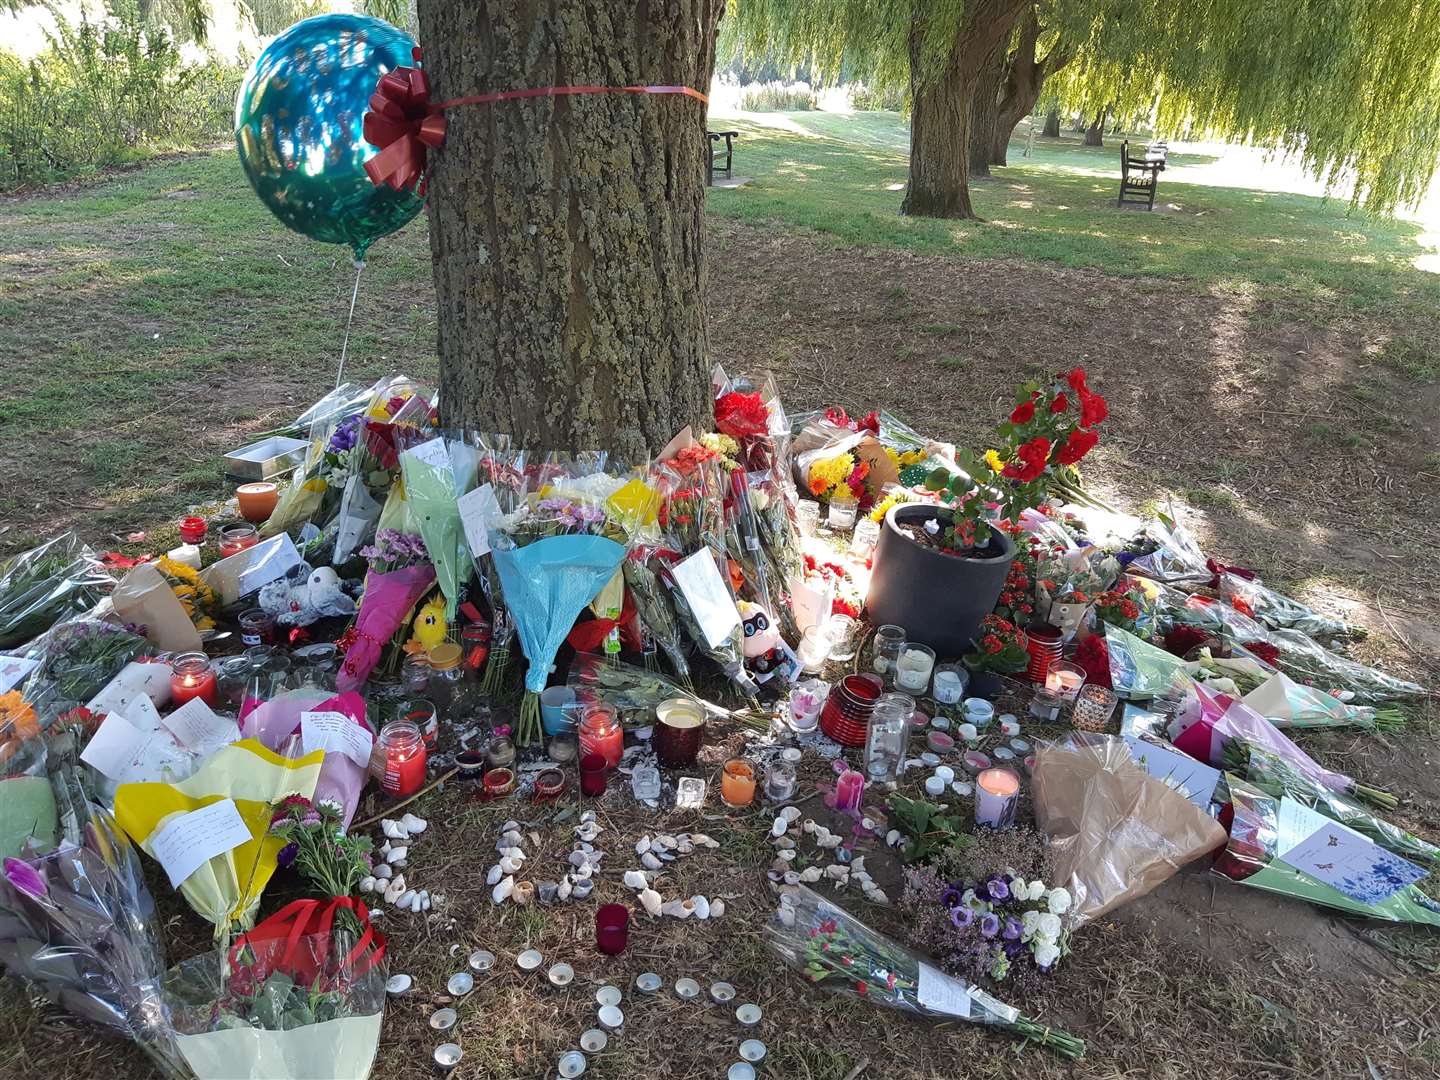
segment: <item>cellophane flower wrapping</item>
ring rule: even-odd
[[[1190,683],[1183,659],[1155,646],[1119,627],[1106,624],[1105,635],[1112,687],[1118,692],[1136,698],[1148,698],[1169,696],[1183,691]]]
[[[447,622],[455,621],[461,594],[473,571],[473,562],[460,517],[456,499],[474,486],[477,464],[477,450],[461,438],[440,435],[400,454],[399,459],[408,498],[420,532],[436,570],[437,580],[446,601]]]
[[[1285,812],[1285,796],[1278,797],[1231,774],[1228,778],[1233,814],[1229,842],[1214,868],[1216,872],[1240,883],[1356,915],[1390,921],[1440,926],[1440,905],[1413,883],[1389,893],[1389,888],[1377,890],[1369,902],[1355,898],[1285,861],[1284,855],[1306,838],[1304,826],[1297,831],[1293,823],[1305,821],[1304,816]]]
[[[661,564],[657,563],[660,549],[657,545],[640,543],[631,548],[622,566],[625,582],[633,598],[639,618],[683,685],[692,686],[692,677],[680,626],[667,588],[661,579]]]
[[[1270,632],[1269,640],[1278,650],[1277,667],[1299,682],[1317,685],[1332,691],[1349,691],[1355,704],[1379,706],[1385,703],[1424,697],[1428,691],[1418,684],[1392,676],[1326,649],[1298,630],[1283,629]]]
[[[280,947],[257,952],[248,947],[207,953],[174,967],[164,979],[165,998],[174,1024],[176,1047],[196,1080],[364,1080],[370,1073],[377,1051],[384,1013],[386,970],[382,952],[357,945],[357,937],[337,925],[326,933],[306,933]]]
[[[42,634],[63,619],[89,610],[114,590],[117,582],[103,567],[98,557],[71,531],[56,536],[29,550],[0,560],[0,649],[16,646]]]
[[[681,698],[693,701],[706,713],[713,716],[728,716],[730,711],[702,699],[691,690],[651,670],[593,652],[577,653],[569,668],[567,683],[576,693],[577,701],[586,704],[608,703],[623,713],[653,713],[656,706],[669,699]]]
[[[804,885],[783,902],[766,926],[768,944],[782,961],[813,985],[925,1018],[952,1021],[957,1019],[998,1027],[1077,1059],[1083,1055],[1084,1042],[1021,1016],[1018,1010],[997,1000],[979,987],[949,977],[917,953],[880,934]]]
[[[19,654],[40,662],[25,679],[22,692],[42,720],[42,727],[48,727],[63,713],[88,702],[103,690],[130,662],[154,654],[154,646],[145,637],[121,625],[88,615],[80,615],[58,624]]]
[[[1158,545],[1153,552],[1130,559],[1126,567],[1127,571],[1178,588],[1192,589],[1207,585],[1213,577],[1205,556],[1186,528],[1157,520],[1148,524],[1147,533]]]
[[[380,659],[385,647],[416,604],[435,583],[435,568],[427,562],[408,566],[387,572],[368,571],[363,595],[354,625],[355,640],[348,648],[335,682],[341,692],[357,690],[364,684]]]
[[[1422,865],[1440,862],[1440,848],[1387,821],[1348,795],[1329,788],[1291,766],[1285,760],[1262,748],[1250,747],[1244,777],[1255,787],[1276,798],[1289,797],[1309,808],[1362,834],[1389,851]]]
[[[1219,576],[1219,589],[1221,597],[1226,603],[1257,619],[1271,629],[1291,629],[1299,631],[1313,638],[1330,638],[1353,635],[1358,629],[1340,620],[1320,615],[1301,602],[1271,589],[1259,580],[1245,578],[1232,572],[1222,572]]]
[[[152,896],[148,891],[135,849],[107,812],[85,800],[77,775],[65,764],[49,775],[65,832],[55,850],[5,859],[0,878],[0,961],[11,976],[31,980],[58,1007],[80,1019],[100,1025],[137,1042],[166,1077],[188,1077],[171,1037],[160,985],[165,969],[163,939]]]
[[[1083,921],[1095,918],[1156,888],[1186,864],[1224,844],[1225,830],[1181,792],[1155,778],[1136,764],[1124,739],[1109,736],[1075,733],[1064,742],[1045,745],[1038,750],[1032,785],[1036,824],[1048,839],[1057,882],[1068,888],[1075,901],[1072,918]]]
[[[1244,703],[1280,728],[1358,728],[1371,731],[1403,727],[1403,720],[1392,710],[1379,711],[1374,707],[1344,702],[1316,687],[1299,684],[1282,672],[1275,672],[1265,681],[1243,696]]]
[[[255,739],[271,750],[290,758],[303,757],[302,717],[305,712],[332,712],[341,714],[373,735],[373,730],[366,720],[366,703],[362,696],[353,691],[336,694],[313,688],[303,688],[284,693],[261,704],[247,714],[241,722],[241,733],[246,738]],[[314,802],[329,800],[342,807],[341,824],[347,828],[352,820],[361,794],[369,778],[368,769],[339,751],[326,750],[314,791]]]

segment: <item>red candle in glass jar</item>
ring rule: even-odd
[[[618,767],[623,753],[624,730],[614,709],[604,705],[597,705],[587,709],[579,728],[579,741],[582,755],[596,754],[603,757],[608,768]]]
[[[622,904],[606,904],[598,908],[596,914],[596,943],[600,951],[610,955],[618,955],[624,950],[628,942],[629,909]]]
[[[218,686],[215,673],[211,670],[205,653],[190,652],[181,654],[172,660],[170,682],[172,703],[178,707],[197,697],[213,708],[218,699]]]
[[[581,776],[581,793],[588,797],[597,797],[603,795],[606,789],[606,781],[607,765],[604,757],[599,754],[591,753],[582,755],[579,765]]]
[[[371,771],[378,779],[382,790],[386,795],[397,798],[406,798],[418,792],[425,782],[428,756],[419,726],[407,720],[397,720],[384,725],[377,739],[372,759]]]
[[[190,516],[181,521],[179,527],[179,534],[183,543],[190,544],[204,544],[208,533],[208,524],[204,518],[197,516]]]

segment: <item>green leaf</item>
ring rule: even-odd
[[[942,466],[938,466],[925,477],[925,486],[928,491],[940,491],[947,486],[951,474],[949,470]]]

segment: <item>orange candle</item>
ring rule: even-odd
[[[276,484],[265,482],[243,484],[236,489],[238,505],[242,517],[253,523],[262,523],[268,519],[278,503],[278,488]]]
[[[731,807],[746,807],[753,801],[756,783],[754,767],[748,762],[740,759],[732,759],[725,764],[722,774],[721,795],[724,802]]]

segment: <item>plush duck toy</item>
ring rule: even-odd
[[[413,623],[413,635],[410,644],[419,646],[428,652],[445,641],[448,634],[448,627],[445,617],[446,604],[443,595],[436,595],[419,608]]]

